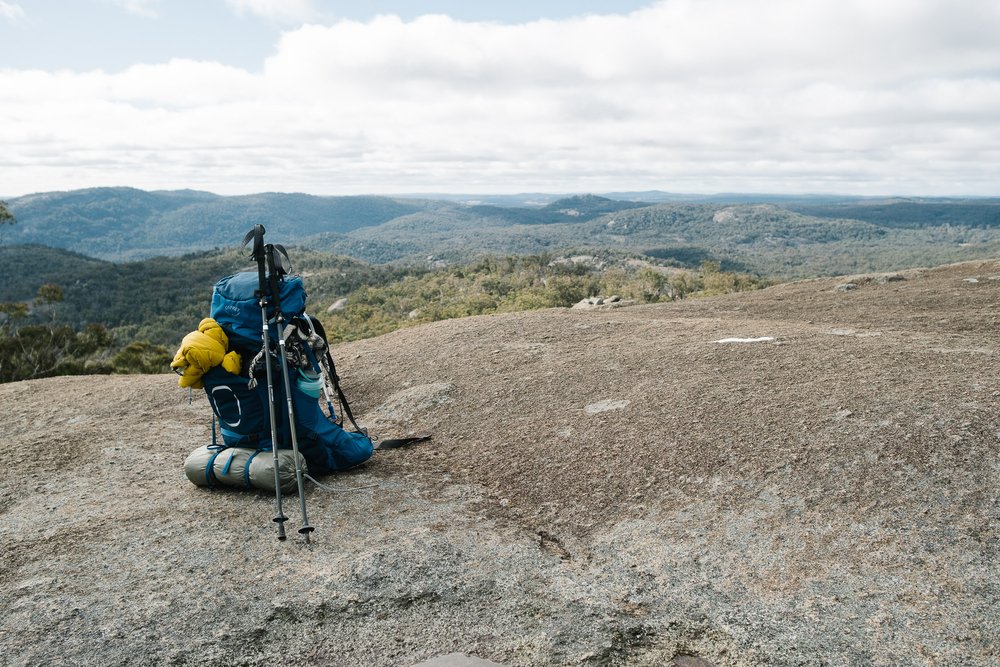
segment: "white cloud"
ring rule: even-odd
[[[12,3],[0,0],[0,19],[3,19],[11,21],[16,21],[25,17],[25,13],[22,7],[16,3]]]
[[[157,10],[161,0],[105,0],[123,9],[130,14],[152,18],[157,18],[158,14]]]
[[[995,194],[1000,177],[1000,10],[993,1],[901,0],[665,0],[631,14],[512,25],[460,22],[444,16],[427,16],[408,22],[393,16],[286,31],[260,73],[214,63],[179,60],[112,73],[28,72],[0,69],[0,143],[6,147],[0,180],[9,193],[112,183],[150,187],[199,187],[218,191],[301,190],[315,193],[532,190],[587,191],[658,188],[680,191],[804,191]]]
[[[226,0],[227,5],[240,14],[250,14],[283,23],[300,23],[311,20],[317,17],[319,13],[311,0]]]

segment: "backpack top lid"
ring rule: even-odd
[[[230,337],[230,349],[239,348],[259,348],[261,340],[263,326],[260,303],[256,294],[259,288],[259,278],[257,272],[241,272],[221,279],[214,287],[211,306],[211,317],[218,322]],[[286,321],[294,317],[303,315],[305,308],[306,294],[301,278],[297,276],[286,276],[279,280],[279,293],[281,309]],[[274,303],[269,303],[268,312],[269,319],[275,317]]]

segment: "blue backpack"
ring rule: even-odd
[[[262,341],[262,314],[258,293],[259,278],[256,272],[241,272],[221,279],[214,287],[211,306],[211,315],[227,333],[230,342],[229,347],[241,352],[252,350],[254,354],[260,350]],[[279,281],[282,310],[286,320],[304,315],[307,295],[300,276],[288,276]],[[275,317],[275,310],[271,306],[268,312],[269,321]]]
[[[252,358],[262,350],[263,324],[258,292],[259,278],[257,273],[244,272],[222,278],[214,287],[210,314],[229,336],[230,350],[238,350],[243,358],[241,373],[235,376],[218,365],[203,376],[206,394],[220,426],[223,442],[230,447],[250,447],[265,451],[273,448],[270,425],[268,388],[266,381],[255,381],[249,374]],[[299,452],[305,457],[310,472],[317,475],[354,467],[368,460],[373,452],[373,443],[364,432],[348,432],[340,426],[329,402],[330,416],[325,415],[314,393],[308,393],[310,381],[295,369],[288,369]],[[299,320],[314,323],[305,313],[306,294],[300,277],[283,277],[279,284],[282,313],[286,321]],[[275,427],[279,448],[291,448],[287,414],[287,401],[279,366],[273,376]],[[340,399],[343,412],[354,422],[350,409],[340,390],[332,360],[327,352],[329,374]],[[268,312],[271,343],[276,346],[278,331],[274,312]],[[319,370],[320,364],[306,349],[297,359]]]

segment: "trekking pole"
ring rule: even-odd
[[[266,372],[269,416],[270,423],[275,490],[275,516],[272,521],[277,523],[277,535],[279,540],[286,540],[284,523],[288,518],[283,514],[278,449],[278,442],[274,404],[273,378],[270,352],[269,350],[270,338],[267,309],[268,299],[268,285],[265,275],[265,267],[266,255],[263,240],[265,229],[263,225],[256,225],[246,236],[243,243],[244,247],[252,240],[253,244],[251,258],[257,262],[259,287],[255,294],[258,298],[261,306],[262,320],[262,341]]]
[[[287,258],[283,247],[267,244],[265,248],[270,292],[275,310],[284,389],[286,397],[289,428],[291,439],[302,519],[302,525],[297,532],[304,535],[305,543],[310,544],[310,533],[315,529],[309,524],[306,506],[304,482],[298,446],[291,384],[289,375],[284,330],[284,315],[281,309],[279,278],[286,273],[280,259],[275,260],[275,249]]]

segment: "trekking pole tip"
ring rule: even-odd
[[[272,521],[278,524],[277,535],[279,540],[283,541],[287,538],[284,523],[288,519],[284,514],[279,514],[272,519]]]

